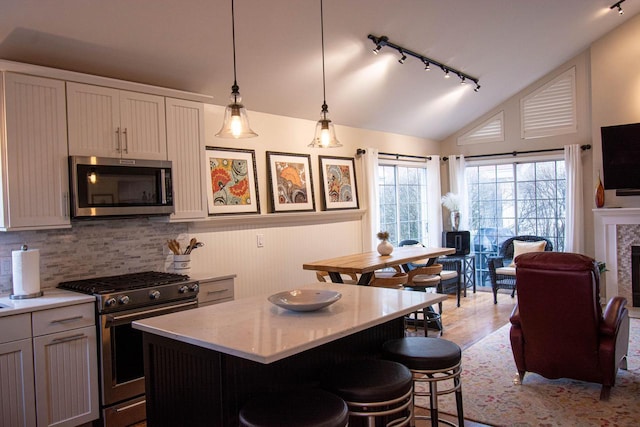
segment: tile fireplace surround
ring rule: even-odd
[[[631,246],[640,246],[640,208],[602,208],[593,210],[594,214],[594,226],[595,256],[597,260],[606,262],[608,272],[605,275],[606,288],[605,293],[607,300],[616,295],[627,298],[629,307],[632,303],[631,276]]]

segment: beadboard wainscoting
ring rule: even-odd
[[[247,225],[217,226],[213,229],[207,229],[200,225],[190,225],[189,235],[194,236],[206,245],[192,252],[192,274],[204,274],[214,272],[218,275],[235,274],[235,299],[240,298],[292,289],[301,284],[317,282],[315,272],[302,269],[302,263],[355,253],[362,252],[361,220],[350,220],[317,224],[280,224],[272,226]],[[258,235],[262,235],[263,247],[258,247]]]

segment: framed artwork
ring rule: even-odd
[[[260,213],[260,208],[256,175],[255,150],[250,150],[206,146],[206,161],[208,209],[210,215]]]
[[[306,154],[298,154],[266,151],[267,166],[271,199],[270,212],[313,211],[315,210],[313,187],[313,181],[311,172],[310,155]]]
[[[354,158],[324,156],[319,156],[321,182],[323,193],[323,210],[354,209],[358,208],[357,188],[355,172]]]

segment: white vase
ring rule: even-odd
[[[450,216],[451,222],[452,231],[458,231],[460,222],[460,212],[458,211],[452,211]]]
[[[384,240],[378,245],[377,250],[381,256],[386,256],[390,255],[393,251],[393,245],[386,240]]]

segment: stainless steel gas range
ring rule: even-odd
[[[133,321],[173,312],[196,308],[199,283],[185,275],[150,271],[113,276],[64,282],[58,284],[59,288],[80,292],[96,296],[96,310],[98,334],[98,353],[101,395],[101,422],[103,426],[114,427],[127,426],[145,419],[145,391],[143,357],[142,334],[130,325]]]

